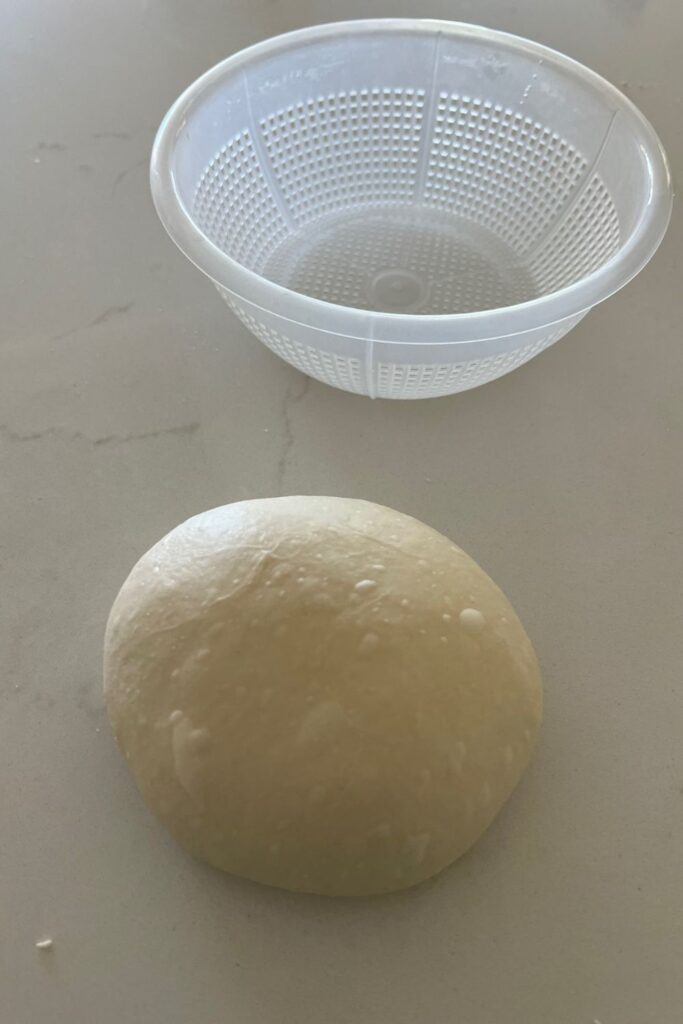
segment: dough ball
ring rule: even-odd
[[[241,502],[205,512],[177,527],[141,558],[122,587],[110,614],[105,643],[105,696],[116,737],[148,805],[187,849],[220,869],[273,886],[331,895],[371,894],[406,888],[434,875],[465,852],[485,830],[512,791],[529,759],[541,716],[541,683],[534,651],[510,604],[488,576],[453,542],[411,517],[369,502],[331,497],[287,497]]]

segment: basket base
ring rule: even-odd
[[[264,276],[294,291],[343,306],[393,313],[454,314],[497,308],[533,299],[539,294],[532,276],[516,252],[483,226],[450,214],[413,206],[390,206],[382,208],[373,207],[333,213],[308,223],[293,234],[273,253],[263,271]]]

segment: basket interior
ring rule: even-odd
[[[625,116],[617,116],[604,97],[561,68],[549,67],[511,45],[506,51],[480,40],[379,32],[346,41],[343,61],[338,58],[340,40],[333,36],[257,60],[242,74],[227,75],[192,111],[186,138],[179,139],[175,170],[182,201],[200,229],[228,256],[259,274],[302,293],[342,305],[395,312],[454,313],[510,306],[555,291],[590,273],[614,255],[637,222],[645,201],[648,176]]]

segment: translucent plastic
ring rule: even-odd
[[[152,190],[158,213],[174,241],[215,283],[228,305],[263,343],[303,372],[337,387],[375,397],[416,398],[449,394],[485,383],[517,367],[562,337],[591,307],[631,280],[655,252],[669,223],[672,193],[665,154],[651,126],[627,98],[602,78],[568,58],[535,43],[487,29],[457,23],[413,20],[370,20],[315,27],[269,40],[231,57],[199,78],[172,107],[159,130],[152,157]]]

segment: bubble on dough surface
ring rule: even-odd
[[[335,731],[342,725],[346,723],[346,715],[341,705],[333,701],[325,701],[318,704],[307,713],[302,722],[297,737],[299,742],[310,742],[325,738]]]
[[[188,743],[193,751],[199,751],[206,750],[210,744],[210,735],[207,729],[200,728],[198,729],[193,729],[188,736]]]
[[[195,734],[207,732],[204,730],[194,729],[190,718],[179,711],[180,718],[175,718],[173,725],[172,747],[174,770],[179,783],[194,803],[200,808],[203,800],[202,786],[198,771],[202,764],[204,759],[202,755],[207,746],[203,742],[199,749],[192,738]]]
[[[384,838],[388,838],[391,833],[391,826],[385,822],[380,822],[370,830],[369,837]]]
[[[374,632],[367,632],[361,640],[358,647],[358,651],[361,656],[367,656],[373,653],[379,647],[379,637]]]
[[[472,608],[464,608],[459,615],[459,621],[461,626],[467,633],[474,634],[480,633],[485,628],[485,618],[479,610]]]
[[[414,865],[418,865],[423,862],[428,848],[431,842],[431,835],[427,833],[420,834],[408,837],[404,845],[405,852]]]

